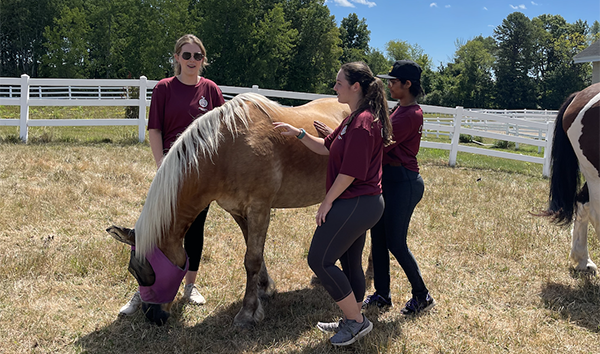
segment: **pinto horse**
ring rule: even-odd
[[[549,202],[549,208],[541,214],[551,217],[554,222],[561,225],[567,225],[573,222],[570,258],[577,270],[597,272],[597,267],[589,256],[587,241],[588,224],[591,222],[600,240],[600,83],[588,87],[581,91],[570,95],[560,108],[555,123],[554,137],[551,155],[552,162],[551,167]],[[580,172],[585,179],[585,184],[581,188],[581,182]]]
[[[145,316],[160,326],[169,316],[171,305],[186,271],[187,257],[182,245],[185,233],[198,214],[214,200],[231,214],[241,229],[247,246],[244,262],[247,274],[246,289],[242,307],[235,317],[234,323],[243,326],[251,325],[263,319],[264,314],[259,297],[274,293],[274,282],[268,275],[263,256],[264,245],[269,222],[271,208],[292,208],[309,206],[322,201],[325,195],[325,181],[327,157],[313,153],[294,137],[283,137],[271,124],[277,121],[286,122],[305,129],[309,134],[318,135],[312,123],[316,119],[330,126],[337,126],[350,112],[349,107],[333,98],[319,99],[298,107],[286,108],[257,94],[247,93],[238,96],[198,118],[184,131],[164,158],[150,187],[142,212],[133,229],[111,226],[106,231],[120,241],[135,247],[130,260],[129,270],[139,282]]]

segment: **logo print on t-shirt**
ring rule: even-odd
[[[338,135],[338,139],[342,140],[340,139],[342,139],[342,135],[344,135],[345,134],[347,129],[347,125],[345,125],[342,130],[340,134]]]
[[[201,110],[205,111],[207,110],[206,107],[208,106],[208,102],[203,95],[199,101],[199,105]]]

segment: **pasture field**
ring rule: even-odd
[[[347,348],[334,348],[315,326],[317,321],[336,320],[341,314],[322,287],[310,285],[311,272],[306,263],[317,207],[273,210],[265,252],[266,264],[277,286],[277,293],[265,303],[265,319],[250,331],[232,326],[245,289],[244,246],[242,234],[232,218],[213,202],[207,220],[205,246],[197,283],[208,304],[194,307],[180,302],[181,288],[168,323],[161,327],[147,323],[141,313],[123,319],[117,316],[120,307],[130,298],[137,284],[127,270],[129,255],[127,247],[111,238],[104,230],[112,224],[132,227],[139,215],[156,169],[148,145],[136,143],[123,128],[107,138],[103,127],[78,136],[68,131],[45,132],[31,132],[32,144],[15,143],[13,127],[3,127],[0,136],[0,353],[425,353],[600,353],[600,282],[597,277],[571,271],[568,256],[570,245],[569,229],[555,226],[529,213],[545,208],[549,181],[541,177],[541,165],[497,159],[459,153],[458,166],[450,169],[446,151],[423,149],[420,158],[426,192],[413,217],[408,242],[420,266],[426,282],[438,304],[429,314],[407,319],[399,311],[411,292],[401,268],[393,260],[391,271],[395,307],[386,312],[368,311],[367,316],[375,325],[370,335]],[[600,262],[600,246],[590,230],[590,250],[593,261]],[[363,257],[366,265],[368,243]],[[369,281],[367,293],[374,291]]]

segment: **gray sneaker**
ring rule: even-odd
[[[139,290],[132,297],[129,302],[122,307],[119,312],[120,315],[124,315],[129,316],[135,314],[135,312],[137,312],[140,307],[142,303],[142,302]]]
[[[340,321],[336,322],[318,322],[317,327],[320,330],[324,333],[338,333],[341,328],[344,324],[343,318],[338,320]]]
[[[344,346],[349,345],[353,343],[367,334],[372,330],[373,326],[372,323],[363,315],[363,322],[359,323],[354,320],[346,320],[344,324],[337,333],[330,340],[333,346]]]

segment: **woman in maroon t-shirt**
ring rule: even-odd
[[[338,73],[334,89],[337,93],[339,102],[348,104],[352,112],[335,131],[324,139],[308,135],[305,131],[283,123],[274,123],[276,128],[283,128],[281,135],[295,136],[314,152],[324,155],[329,155],[326,185],[327,194],[316,214],[317,227],[308,253],[308,264],[345,315],[339,322],[326,323],[319,322],[317,326],[321,331],[337,333],[330,339],[333,346],[348,345],[372,331],[372,323],[360,313],[365,290],[365,281],[361,263],[366,231],[374,225],[382,215],[384,206],[381,194],[381,164],[384,145],[391,144],[391,125],[388,114],[383,83],[373,75],[367,65],[361,62],[343,64]],[[343,271],[334,265],[339,258]]]
[[[416,206],[422,198],[424,191],[424,182],[420,175],[416,156],[419,150],[423,124],[423,112],[415,99],[424,93],[420,85],[421,67],[413,61],[401,60],[396,62],[388,75],[378,75],[378,77],[387,79],[391,97],[399,100],[398,104],[390,117],[392,123],[395,142],[384,149],[382,184],[385,208],[382,218],[371,230],[372,249],[375,293],[367,297],[364,303],[364,307],[376,306],[383,309],[392,305],[390,286],[390,251],[403,269],[412,287],[412,297],[401,311],[405,316],[426,311],[436,305],[424,282],[419,267],[407,244],[407,236],[410,219]]]
[[[153,90],[149,114],[148,129],[151,149],[158,169],[160,167],[163,157],[169,150],[179,136],[195,119],[214,108],[222,105],[224,101],[221,91],[213,81],[199,76],[206,65],[206,50],[201,41],[194,35],[188,34],[181,37],[177,42],[175,46],[174,62],[175,76],[161,80],[157,84]],[[194,304],[204,304],[205,300],[196,287],[195,282],[203,247],[203,238],[204,224],[208,211],[208,207],[200,213],[187,232],[184,238],[184,247],[189,259],[189,269],[185,276],[184,298]],[[142,301],[138,290],[130,301],[120,309],[120,314],[131,315],[137,311]]]

